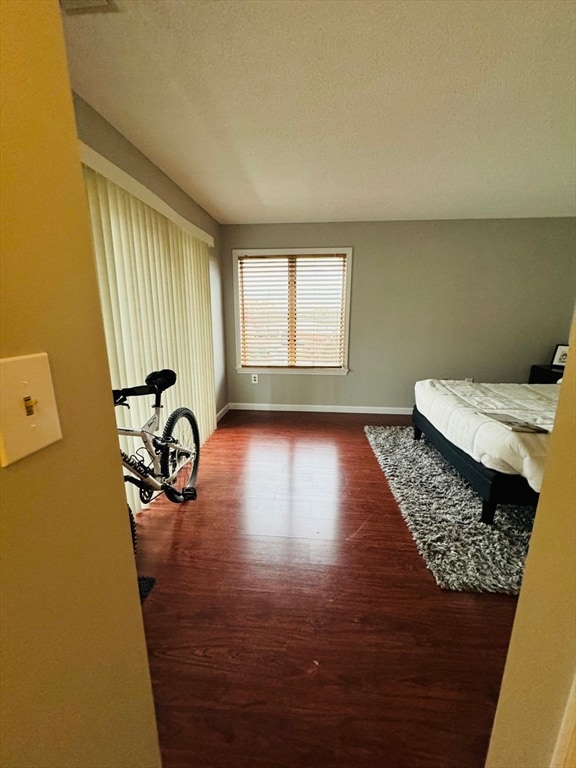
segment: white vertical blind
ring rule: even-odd
[[[342,368],[345,364],[345,327],[347,254],[343,253],[324,254],[268,256],[239,256],[237,260],[240,332],[240,364],[246,367],[299,367]]]
[[[149,372],[166,368],[176,370],[177,383],[163,394],[164,420],[176,407],[185,406],[193,410],[197,418],[202,443],[216,428],[216,410],[211,318],[208,247],[159,213],[94,171],[85,167],[84,172],[87,189],[105,333],[113,388],[141,385]],[[131,409],[117,408],[117,423],[139,428],[151,416],[151,398],[142,397],[130,399]],[[129,500],[136,509],[140,506],[131,492]],[[129,453],[138,446],[126,443]]]

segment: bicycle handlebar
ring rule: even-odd
[[[112,390],[114,405],[123,405],[128,397],[132,396],[155,395],[159,398],[162,392],[174,385],[178,376],[172,369],[162,369],[164,370],[151,372],[145,379],[145,385],[120,389],[116,390]]]

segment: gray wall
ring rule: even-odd
[[[574,219],[519,219],[511,220],[483,220],[222,226],[221,247],[225,305],[228,388],[231,404],[304,405],[378,409],[412,407],[414,381],[423,378],[473,378],[478,381],[527,381],[531,363],[549,362],[556,343],[567,343],[575,296],[576,223]],[[349,376],[332,376],[260,374],[259,385],[252,385],[248,376],[235,371],[233,279],[231,251],[235,248],[310,247],[353,246],[354,252],[352,283]]]
[[[76,125],[79,139],[153,192],[183,217],[214,237],[214,247],[210,249],[210,272],[212,303],[212,317],[214,348],[214,364],[216,388],[216,405],[218,412],[228,404],[228,398],[225,365],[224,328],[220,254],[220,224],[183,191],[167,176],[88,104],[75,94],[73,94]]]

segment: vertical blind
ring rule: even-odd
[[[197,418],[202,442],[215,430],[216,418],[208,247],[144,203],[86,166],[84,172],[88,196],[99,287],[113,388],[141,385],[149,372],[166,368],[176,370],[177,383],[163,394],[163,419],[178,406],[186,406],[193,410]],[[118,423],[138,428],[151,416],[151,398],[141,397],[130,399],[131,409],[116,408]],[[133,452],[137,446],[124,437],[127,452]],[[135,496],[129,493],[129,502],[138,509]]]
[[[240,364],[244,367],[307,367],[340,368],[344,367],[345,335],[346,276],[347,263],[346,253],[323,255],[239,256],[237,261],[240,334]]]

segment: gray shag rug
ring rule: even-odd
[[[426,439],[414,440],[412,428],[366,426],[365,433],[420,553],[440,588],[447,590],[477,592],[493,592],[515,594],[519,592],[534,519],[534,508],[506,505],[498,506],[493,526],[480,522],[481,498]]]

